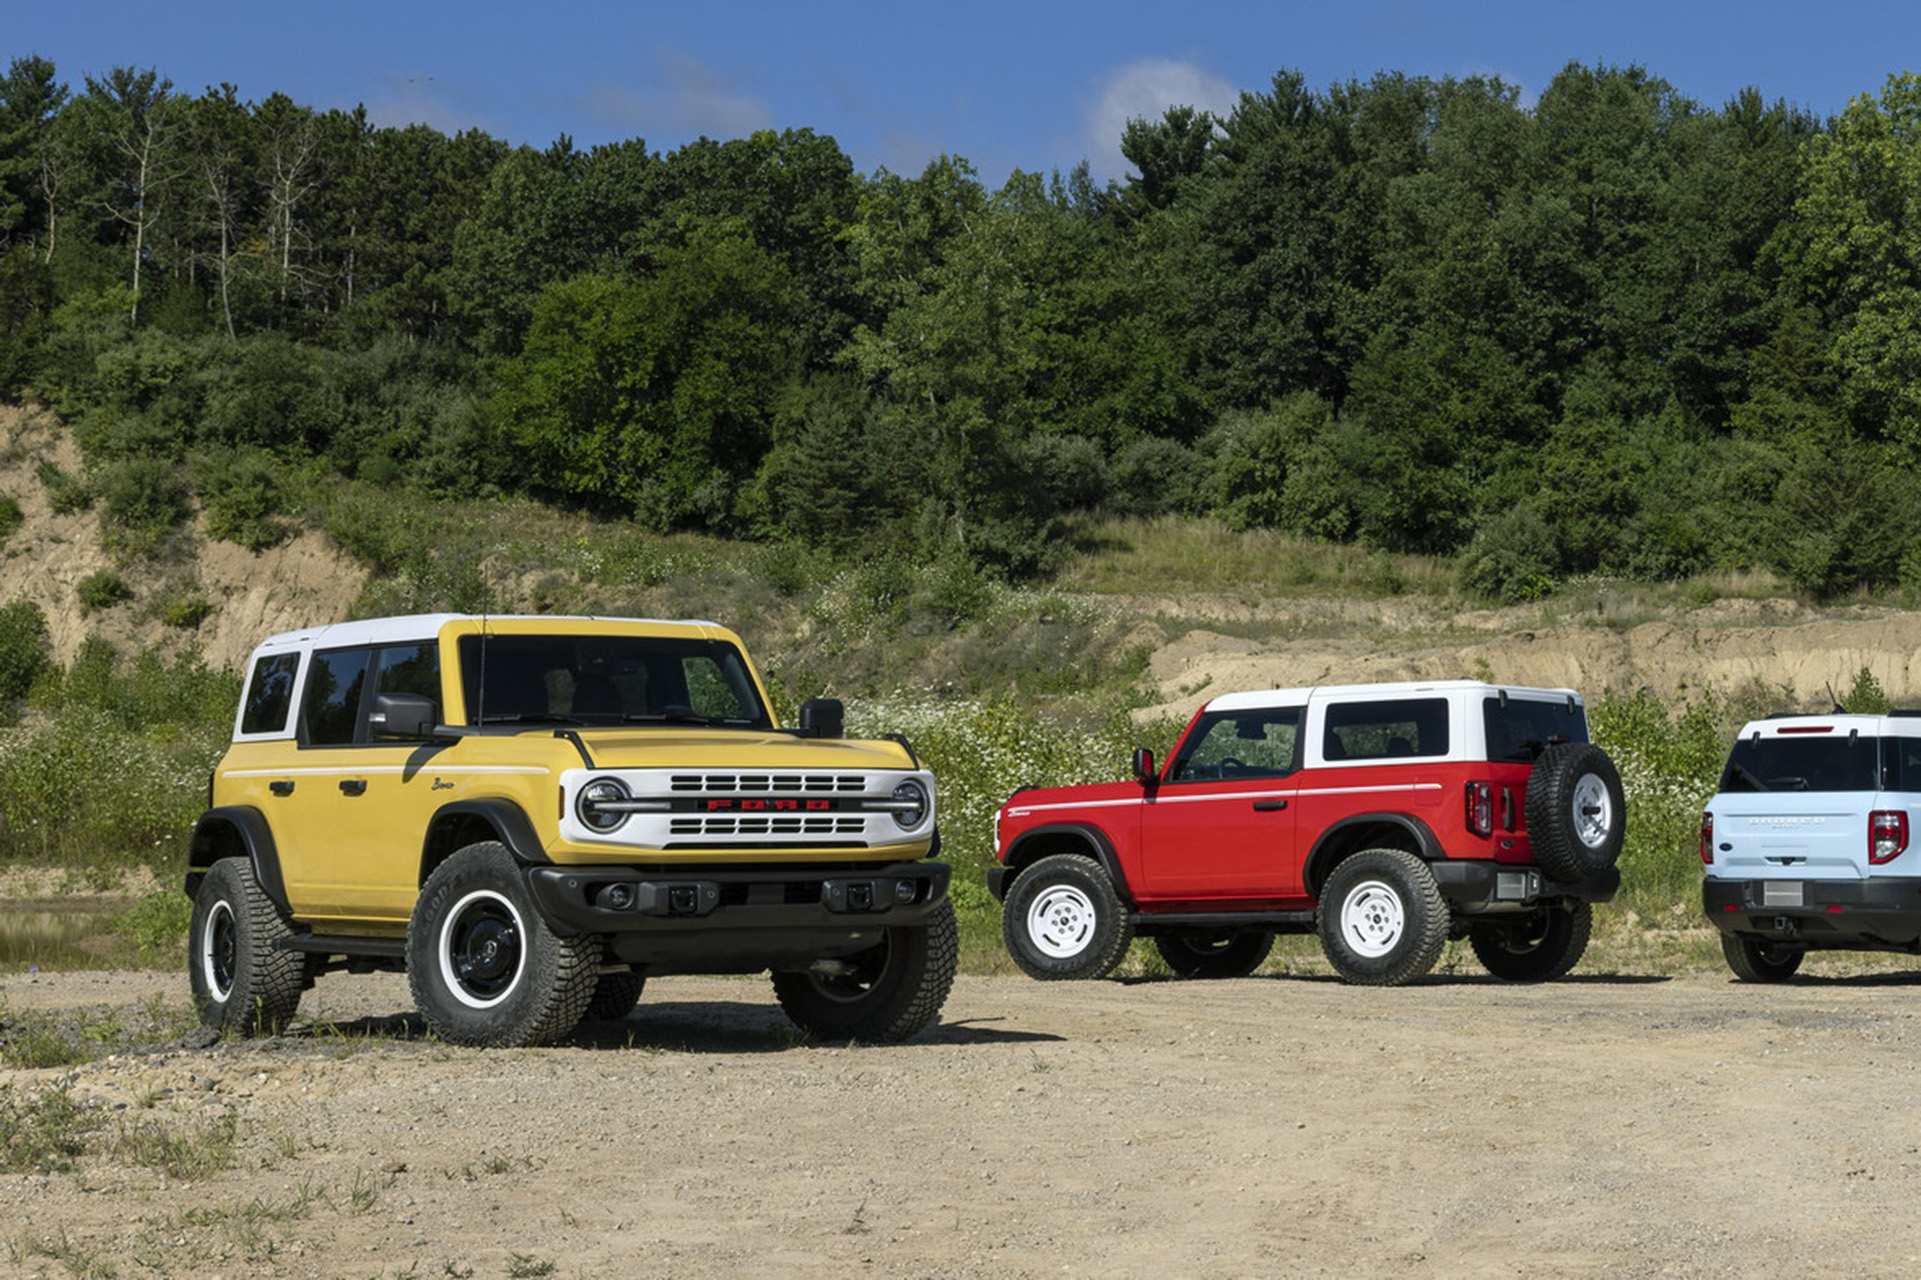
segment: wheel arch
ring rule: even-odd
[[[1010,873],[1007,888],[1011,891],[1012,885],[1026,869],[1043,858],[1056,854],[1071,854],[1086,857],[1101,867],[1124,902],[1131,902],[1131,894],[1112,842],[1101,828],[1085,823],[1059,823],[1039,826],[1022,833],[1010,845],[1004,864]]]
[[[429,823],[423,842],[417,884],[422,887],[438,866],[459,849],[478,842],[498,841],[522,864],[540,865],[551,863],[529,817],[517,802],[502,798],[474,798],[451,802],[437,810]]]
[[[1370,849],[1398,849],[1430,862],[1446,856],[1431,829],[1421,819],[1403,813],[1386,812],[1351,816],[1333,824],[1318,837],[1304,868],[1304,888],[1317,899],[1328,878],[1339,864],[1354,854]]]
[[[197,822],[190,840],[188,865],[183,888],[190,899],[196,896],[207,870],[222,859],[237,857],[247,858],[263,891],[283,914],[292,915],[273,833],[263,812],[252,806],[224,806],[207,810]]]

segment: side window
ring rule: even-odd
[[[1331,763],[1347,760],[1443,756],[1449,751],[1448,704],[1445,698],[1427,698],[1335,703],[1327,708],[1322,750],[1324,758]]]
[[[1301,707],[1284,707],[1212,713],[1202,718],[1184,741],[1169,778],[1173,781],[1208,781],[1231,778],[1265,778],[1286,776],[1298,768]]]
[[[361,699],[371,654],[366,648],[314,654],[308,681],[304,708],[305,742],[314,745],[340,745],[355,742]]]
[[[299,663],[299,653],[284,653],[264,657],[257,661],[252,671],[239,731],[248,734],[277,732],[285,729],[291,707],[293,686]]]
[[[438,647],[436,643],[427,643],[384,648],[379,653],[376,665],[374,693],[408,693],[430,698],[437,706],[441,700]]]

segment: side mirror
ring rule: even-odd
[[[1134,778],[1145,786],[1157,780],[1158,774],[1154,753],[1148,748],[1135,748],[1132,753],[1132,769]]]
[[[825,738],[838,738],[844,735],[844,705],[840,699],[816,698],[806,700],[801,707],[799,717],[799,728],[804,735]]]
[[[373,709],[368,717],[371,736],[378,738],[423,739],[431,737],[438,721],[438,711],[433,700],[420,695],[407,693],[382,693],[375,696]]]

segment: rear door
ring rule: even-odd
[[[1778,905],[1801,905],[1795,884],[1816,879],[1858,879],[1867,876],[1868,814],[1880,806],[1883,765],[1880,739],[1872,732],[1872,724],[1837,720],[1826,723],[1794,723],[1751,731],[1734,744],[1719,792],[1712,802],[1714,851],[1708,874],[1719,878],[1780,881]]]

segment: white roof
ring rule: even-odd
[[[438,613],[399,616],[330,624],[272,635],[257,645],[255,652],[314,645],[345,646],[360,644],[420,641],[435,638],[446,623],[463,620],[569,622],[625,622],[715,627],[717,623],[694,619],[645,619],[566,615],[482,615]]]
[[[1460,691],[1496,694],[1504,690],[1512,697],[1545,701],[1582,700],[1577,692],[1568,688],[1543,688],[1495,685],[1475,680],[1386,682],[1254,690],[1224,694],[1208,701],[1201,709],[1228,711],[1300,704],[1315,696],[1325,699],[1330,697],[1373,698],[1405,697],[1423,694],[1444,694]]]
[[[1921,737],[1921,717],[1836,713],[1783,716],[1748,722],[1740,731],[1741,738],[1787,736],[1844,737],[1853,732],[1866,736],[1894,736]]]

